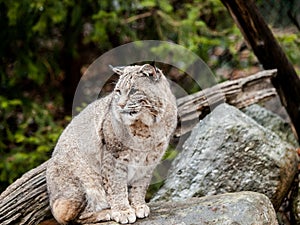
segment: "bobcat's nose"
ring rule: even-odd
[[[119,103],[117,104],[121,107],[120,108],[124,109],[124,108],[126,105],[126,103]]]
[[[125,105],[126,107],[127,102],[127,98],[125,97],[121,97],[118,102],[118,106],[120,106],[120,108],[124,109]]]

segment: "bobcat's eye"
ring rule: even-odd
[[[150,77],[153,76],[153,72],[149,72],[143,71],[143,73],[142,71],[143,75],[148,76],[146,77]]]
[[[130,95],[136,94],[135,93],[139,90],[137,89],[133,87],[133,88],[130,89],[129,94]]]

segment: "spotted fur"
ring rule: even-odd
[[[136,222],[136,218],[143,218],[148,216],[150,211],[145,202],[145,195],[154,169],[162,157],[168,145],[170,137],[176,126],[177,118],[176,102],[167,80],[161,71],[154,66],[146,64],[141,66],[132,66],[112,68],[120,77],[112,93],[106,97],[98,100],[89,105],[77,116],[69,124],[60,137],[48,165],[46,176],[51,209],[54,216],[60,224],[69,224],[73,222],[84,224],[110,220],[114,220],[123,224]]]

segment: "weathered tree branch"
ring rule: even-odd
[[[194,94],[178,99],[179,120],[180,120],[176,135],[179,136],[191,130],[198,120],[208,114],[215,105],[221,102],[226,102],[235,106],[241,108],[260,101],[265,100],[276,95],[276,91],[271,84],[270,79],[276,75],[276,70],[264,71],[248,77],[222,83]],[[45,173],[47,162],[25,174],[6,189],[0,196],[0,224],[3,225],[36,225],[47,218],[52,218],[49,206],[46,184]]]
[[[35,225],[46,218],[51,215],[48,198],[45,175],[47,161],[36,168],[31,170],[25,174],[6,189],[0,196],[0,224],[5,225],[9,224],[11,225],[15,224],[24,225]]]
[[[175,134],[178,137],[190,131],[199,120],[203,118],[219,103],[226,102],[238,108],[243,108],[252,104],[263,101],[275,96],[276,92],[271,83],[270,79],[276,76],[276,70],[266,70],[245,78],[224,82],[191,95],[178,99],[177,102],[179,114],[179,122]]]
[[[299,138],[300,134],[300,80],[295,71],[293,66],[276,40],[268,26],[264,20],[253,0],[221,0],[228,10],[241,31],[244,37],[265,69],[273,69],[277,68],[278,74],[272,81],[278,93],[282,103],[289,115]]]

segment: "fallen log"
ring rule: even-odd
[[[175,132],[175,136],[178,137],[189,132],[199,120],[203,118],[219,104],[225,102],[240,109],[255,103],[265,101],[276,96],[276,92],[271,83],[270,79],[276,76],[276,70],[265,70],[244,78],[224,82],[198,92],[194,94],[183,97],[177,100],[179,119],[178,127]]]
[[[222,102],[226,102],[239,108],[242,108],[247,106],[270,98],[276,96],[276,90],[272,87],[270,79],[276,75],[276,70],[263,71],[251,76],[221,83],[209,88],[188,96],[178,99],[179,121],[179,125],[175,133],[177,137],[189,132],[198,121],[206,115],[218,104]],[[0,196],[0,225],[11,225],[15,224],[22,225],[36,225],[45,220],[52,218],[49,205],[46,185],[45,172],[48,161],[26,173],[7,188]],[[47,222],[49,225],[55,223]]]
[[[46,218],[52,216],[50,210],[47,191],[45,175],[46,167],[48,160],[42,164],[26,173],[7,188],[0,196],[0,225],[11,225],[15,224],[24,225],[35,225],[42,221]]]

